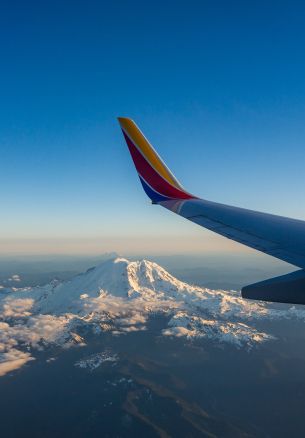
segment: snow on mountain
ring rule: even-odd
[[[276,319],[291,318],[305,320],[305,311],[292,307],[285,311],[274,310],[264,303],[254,303],[241,299],[238,293],[231,291],[212,290],[188,284],[178,280],[157,264],[149,261],[129,261],[124,258],[117,258],[107,261],[65,282],[54,281],[44,286],[29,288],[15,288],[0,291],[0,376],[21,366],[33,358],[32,349],[45,347],[48,343],[68,347],[74,345],[84,345],[85,341],[77,332],[80,326],[92,329],[97,334],[106,330],[118,335],[134,331],[145,330],[149,319],[154,313],[163,314],[168,317],[165,326],[161,328],[163,335],[191,338],[205,338],[218,343],[227,343],[240,348],[244,346],[249,349],[254,345],[273,338],[272,334],[264,333],[255,328],[255,321],[261,319]]]

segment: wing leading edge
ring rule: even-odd
[[[305,269],[305,221],[298,220],[226,205],[197,198],[186,191],[177,180],[132,120],[125,118],[119,118],[120,125],[143,187],[146,193],[154,203],[158,204],[179,215],[199,225],[230,239],[299,267]],[[265,299],[271,301],[289,302],[305,304],[305,270],[302,274],[298,274],[298,282],[293,278],[286,276],[277,277],[283,291],[276,295],[276,287],[281,288],[275,278],[272,283],[262,282],[242,289],[242,296],[254,299]],[[304,293],[289,293],[290,285],[295,290],[298,283],[298,290],[304,288]],[[272,294],[267,295],[270,288],[272,288]]]

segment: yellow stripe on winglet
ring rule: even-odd
[[[139,148],[146,159],[160,175],[176,188],[181,190],[182,188],[166,166],[164,164],[158,155],[143,134],[137,126],[131,119],[127,118],[119,117],[118,120],[121,126],[130,138],[136,145]]]

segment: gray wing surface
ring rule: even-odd
[[[305,268],[305,222],[298,220],[226,205],[205,200],[199,199],[192,199],[190,200],[173,200],[160,202],[159,204],[166,208],[199,225],[228,238],[292,264],[301,268]]]

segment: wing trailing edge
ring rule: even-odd
[[[295,304],[305,304],[305,270],[299,270],[291,273],[256,283],[242,288],[241,294],[243,298],[255,300],[262,300],[271,302],[275,302]]]

